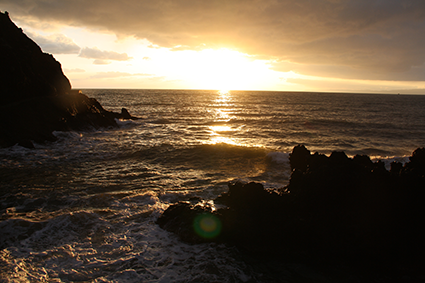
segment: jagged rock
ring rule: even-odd
[[[0,13],[0,147],[6,147],[18,144],[32,149],[34,141],[39,143],[47,141],[55,141],[56,137],[51,132],[56,131],[96,129],[102,127],[117,127],[116,119],[136,119],[124,107],[121,113],[115,113],[105,110],[96,99],[90,98],[78,91],[71,90],[70,82],[63,73],[60,64],[49,54],[43,53],[39,46],[25,35],[10,19],[8,13]]]
[[[308,163],[309,163],[311,156],[311,154],[309,150],[303,145],[298,145],[296,146],[295,146],[290,156],[290,161],[291,169],[293,170],[298,169],[296,170],[306,171]]]
[[[121,114],[120,114],[123,119],[131,119],[133,118],[130,114],[126,108],[122,108],[121,110]]]
[[[395,174],[388,172],[383,166],[382,162],[372,162],[368,156],[347,157],[344,152],[334,152],[329,157],[319,154],[311,154],[304,146],[296,146],[291,155],[291,164],[295,164],[290,182],[285,188],[272,190],[266,189],[259,183],[241,183],[229,184],[229,190],[213,201],[227,207],[207,211],[220,221],[222,227],[220,235],[206,240],[234,245],[251,253],[315,260],[325,260],[354,262],[359,261],[367,263],[378,262],[384,266],[400,262],[418,262],[425,251],[425,232],[420,228],[425,222],[425,182],[424,149],[416,149],[409,161]],[[205,213],[205,209],[197,208],[197,204],[179,203],[172,206],[163,213],[169,217],[161,217],[158,221],[160,226],[179,235],[183,240],[194,243],[199,243],[199,236],[193,232],[193,222],[199,213]]]

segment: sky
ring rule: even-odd
[[[73,88],[207,89],[234,90],[320,91],[341,92],[371,92],[425,94],[425,0],[419,0],[199,0],[0,0],[0,10],[9,12],[10,18],[47,53],[51,53],[60,63]]]

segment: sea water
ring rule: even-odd
[[[289,154],[295,145],[304,143],[310,151],[329,154],[333,151],[345,151],[348,155],[365,154],[388,163],[394,160],[405,162],[414,149],[425,146],[425,96],[363,94],[189,90],[82,90],[85,94],[98,100],[106,109],[118,112],[124,107],[142,119],[131,121],[117,121],[121,127],[80,132],[55,132],[58,142],[35,145],[36,149],[28,149],[17,146],[0,150],[0,280],[6,282],[239,282],[273,282],[273,278],[246,262],[236,249],[222,245],[212,244],[188,245],[157,226],[154,222],[170,204],[196,197],[209,201],[227,190],[227,183],[239,180],[260,182],[267,187],[284,187],[290,178]],[[299,270],[296,278],[307,278],[312,272],[291,267],[290,272],[278,274],[284,281],[295,282],[294,269]]]

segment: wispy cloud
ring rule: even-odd
[[[39,44],[44,52],[58,54],[78,54],[81,48],[71,39],[62,34],[54,34],[47,36],[45,36],[31,32],[30,30],[25,33],[32,39]]]
[[[132,59],[132,57],[130,57],[125,53],[120,53],[112,51],[103,51],[97,48],[92,48],[86,47],[81,50],[79,57],[91,59],[95,59],[93,63],[96,64],[100,65],[109,64],[111,60],[116,61],[127,61]]]
[[[94,65],[107,65],[111,63],[111,61],[98,59],[95,59],[93,62]]]
[[[115,71],[117,72],[110,71],[112,72],[99,72],[92,76],[90,77],[93,78],[101,79],[110,78],[129,77],[133,77],[140,76],[145,77],[150,76],[154,76],[151,74],[135,73],[119,72]]]
[[[69,69],[65,68],[64,71],[66,73],[80,73],[87,72],[83,69],[78,68],[70,69]]]

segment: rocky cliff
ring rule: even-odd
[[[115,118],[133,119],[125,109],[121,114],[107,111],[95,100],[77,91],[72,91],[70,82],[63,73],[60,64],[52,55],[44,53],[38,45],[24,34],[22,30],[11,21],[7,12],[0,13],[0,147],[6,147],[18,144],[27,147],[33,147],[33,142],[55,141],[56,137],[51,133],[54,131],[79,130],[104,127],[116,127]]]
[[[55,60],[52,55],[43,53],[40,47],[23,33],[10,19],[7,13],[0,13],[0,57],[1,67],[0,71],[1,79],[0,91],[1,89],[0,103],[3,104],[38,97],[52,96],[69,93],[71,89],[71,84],[62,71],[60,63]]]

